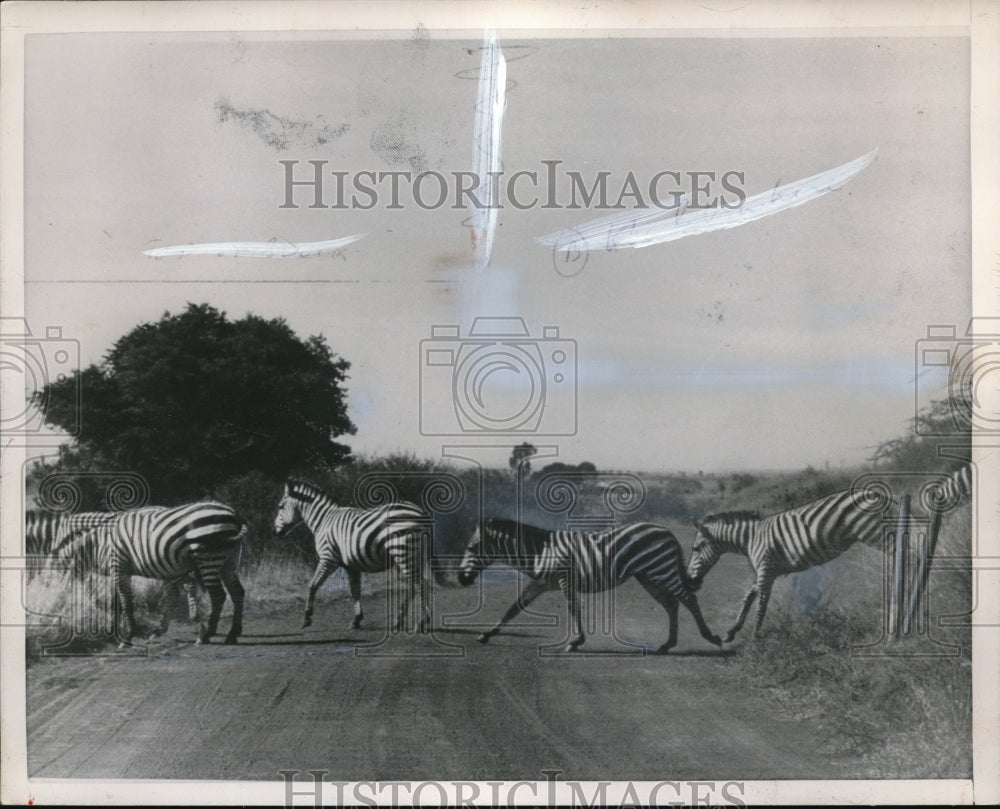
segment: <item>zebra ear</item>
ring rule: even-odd
[[[695,529],[700,532],[705,532],[704,526],[696,519],[692,520],[692,524]]]

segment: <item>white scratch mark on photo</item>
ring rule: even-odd
[[[474,129],[473,170],[479,179],[479,188],[485,190],[485,207],[478,207],[470,197],[469,207],[472,226],[472,240],[477,273],[485,270],[490,264],[498,216],[498,185],[496,179],[501,169],[501,135],[506,89],[506,62],[494,31],[488,30],[485,35],[477,98]]]
[[[636,208],[594,219],[573,227],[547,235],[536,237],[535,241],[558,250],[599,249],[595,247],[577,248],[577,244],[593,244],[597,241],[604,241],[606,250],[612,250],[621,243],[624,236],[634,234],[640,224],[660,218],[670,211],[675,218],[690,201],[690,196],[684,193],[669,206]]]
[[[662,221],[649,223],[641,227],[626,227],[639,224],[640,216],[631,221],[628,216],[620,221],[599,226],[602,220],[592,220],[586,224],[535,238],[537,242],[562,252],[571,251],[613,250],[627,247],[640,248],[717,230],[733,228],[809,202],[844,185],[871,163],[879,152],[877,148],[863,156],[835,168],[748,198],[737,208],[715,208],[692,211]],[[667,214],[656,208],[656,214]]]
[[[297,258],[315,256],[335,251],[363,238],[368,234],[363,233],[326,241],[295,243],[273,239],[266,242],[230,242],[177,245],[143,251],[145,255],[155,258],[191,255],[213,255],[221,257],[282,258]]]

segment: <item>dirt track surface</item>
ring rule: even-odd
[[[277,780],[281,769],[322,769],[343,780],[502,779],[544,780],[542,769],[562,770],[564,779],[597,780],[849,778],[847,767],[818,752],[823,732],[809,722],[778,718],[764,691],[741,689],[736,657],[705,642],[682,607],[679,646],[668,656],[644,655],[606,633],[592,634],[579,654],[567,655],[541,648],[565,636],[565,607],[559,594],[546,594],[533,605],[536,613],[483,646],[475,636],[502,613],[515,596],[511,578],[498,577],[481,588],[436,588],[434,637],[386,637],[385,598],[366,597],[366,627],[349,632],[350,602],[341,595],[320,594],[313,626],[300,632],[301,601],[251,602],[239,646],[194,646],[192,625],[175,621],[167,637],[148,647],[148,655],[45,659],[28,668],[28,770],[31,777]],[[635,584],[617,590],[613,623],[618,637],[658,646],[667,636],[666,614]],[[725,629],[735,604],[712,605],[702,598],[706,619],[717,633]]]

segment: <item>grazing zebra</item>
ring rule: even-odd
[[[85,512],[75,513],[53,512],[42,510],[27,510],[25,518],[25,551],[27,555],[45,557],[50,557],[56,547],[61,545],[68,535],[95,527],[101,523],[114,517],[116,513],[108,512]]]
[[[207,624],[200,624],[198,642],[205,643],[216,633],[219,617],[228,591],[234,610],[232,624],[224,642],[228,644],[235,643],[242,630],[242,617],[245,592],[237,573],[246,526],[229,506],[213,502],[199,502],[170,508],[145,507],[119,513],[85,533],[68,535],[65,544],[55,550],[62,559],[72,559],[77,568],[107,573],[113,579],[124,619],[118,635],[124,644],[130,641],[134,632],[134,609],[130,578],[136,576],[173,581],[193,573],[210,597],[211,611]],[[161,630],[165,631],[170,615],[169,608],[164,615]]]
[[[493,563],[507,564],[531,578],[520,596],[495,626],[477,638],[484,644],[543,592],[559,588],[567,598],[572,634],[565,651],[572,651],[584,643],[577,592],[599,592],[612,589],[632,577],[667,611],[670,626],[669,639],[658,649],[658,653],[667,653],[677,642],[678,601],[692,613],[703,637],[711,643],[721,646],[721,641],[707,626],[700,611],[693,584],[685,574],[682,548],[672,533],[662,527],[646,523],[638,523],[599,533],[547,530],[505,519],[491,519],[473,534],[462,560],[458,575],[459,582],[466,587],[475,581],[481,569]]]
[[[25,549],[27,555],[50,557],[50,564],[56,548],[62,548],[73,542],[74,535],[85,533],[118,516],[123,512],[90,512],[64,513],[41,510],[28,510],[26,514],[25,529]],[[178,584],[183,588],[187,600],[189,620],[196,622],[199,616],[199,605],[194,579],[189,577]],[[176,596],[176,592],[169,592],[170,604]],[[172,581],[168,586],[173,590],[179,585]]]
[[[361,572],[382,572],[395,566],[405,592],[400,593],[398,613],[393,627],[396,632],[402,628],[418,586],[422,603],[419,632],[430,630],[430,610],[428,600],[429,516],[413,503],[397,502],[370,509],[337,506],[319,487],[309,483],[289,480],[286,484],[274,525],[275,534],[282,535],[302,521],[313,535],[319,560],[310,584],[302,628],[311,626],[316,592],[329,575],[342,566],[347,573],[350,593],[354,603],[354,615],[350,629],[360,628],[363,615],[361,599]]]
[[[697,533],[688,570],[689,577],[699,584],[723,553],[740,553],[748,558],[755,572],[755,581],[747,593],[735,624],[727,634],[725,641],[730,643],[743,626],[753,602],[757,601],[754,635],[758,633],[763,622],[774,580],[781,575],[803,571],[833,560],[859,541],[882,551],[884,511],[867,506],[862,492],[850,490],[832,494],[809,503],[763,518],[757,512],[737,511],[713,515],[694,522]],[[939,484],[935,499],[942,503],[957,503],[971,494],[971,466],[964,465]]]

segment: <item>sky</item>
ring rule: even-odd
[[[333,350],[350,361],[349,412],[359,432],[343,440],[361,455],[399,451],[440,458],[443,445],[533,442],[558,447],[558,458],[608,469],[710,471],[856,465],[880,442],[901,434],[913,414],[915,384],[925,394],[945,379],[916,372],[914,346],[932,324],[955,324],[961,334],[970,315],[969,38],[960,37],[685,38],[527,39],[496,32],[508,63],[502,142],[503,170],[545,172],[543,161],[559,161],[558,208],[501,209],[490,268],[476,272],[465,207],[424,209],[404,189],[401,208],[388,208],[387,186],[372,209],[310,208],[311,190],[295,188],[296,209],[285,207],[285,160],[305,180],[315,159],[350,179],[365,171],[470,172],[481,40],[420,29],[374,40],[268,35],[138,33],[29,36],[25,64],[25,314],[34,329],[60,325],[65,338],[79,340],[82,365],[97,361],[125,331],[202,301],[237,317],[283,317],[300,336],[323,333]],[[610,213],[568,206],[571,170],[590,182],[604,170],[614,199],[630,171],[644,188],[658,171],[737,173],[748,196],[834,168],[878,149],[876,160],[840,190],[754,223],[639,249],[556,255],[534,239]],[[509,367],[483,379],[485,397],[528,396],[548,434],[505,434],[470,428],[452,408],[461,361],[480,349],[467,338],[476,317],[521,317],[530,336],[513,349],[538,361],[533,399]],[[368,234],[336,255],[283,259],[192,256],[152,259],[143,250],[186,243],[282,240],[312,242]],[[453,366],[431,364],[426,347],[452,350]],[[553,351],[570,358],[558,383]],[[334,196],[332,174],[324,184],[324,202]],[[431,338],[436,326],[459,336]]]

